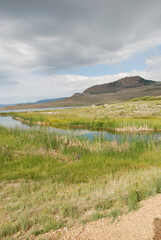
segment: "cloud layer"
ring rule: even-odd
[[[1,95],[6,94],[5,86],[9,88],[15,100],[21,99],[22,86],[30,85],[33,89],[32,98],[52,96],[55,97],[59,91],[59,96],[63,96],[84,88],[91,83],[96,83],[97,79],[93,80],[80,76],[70,76],[58,75],[58,71],[103,63],[109,64],[120,63],[124,60],[135,54],[155,47],[161,44],[161,1],[157,0],[153,1],[149,0],[98,0],[88,1],[83,0],[79,1],[71,0],[20,0],[4,0],[0,0],[0,85],[4,89]],[[158,57],[147,61],[148,66],[153,68],[160,59],[160,55]],[[45,95],[40,94],[44,88],[45,85]],[[35,88],[40,92],[36,95]],[[53,96],[50,88],[53,86]],[[59,89],[64,92],[61,94]],[[31,93],[27,96],[31,97]]]

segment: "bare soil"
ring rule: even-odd
[[[40,239],[57,240],[161,240],[161,194],[160,194],[147,200],[142,201],[138,210],[134,211],[120,217],[112,223],[110,219],[103,219],[93,222],[89,223],[84,226],[75,226],[70,229],[64,228],[60,230],[56,231],[52,231],[48,233],[42,235],[35,238],[36,240]]]

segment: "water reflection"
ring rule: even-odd
[[[135,139],[148,141],[150,140],[159,141],[157,140],[161,139],[161,134],[160,132],[156,132],[136,133],[113,133],[106,131],[95,131],[84,129],[60,129],[51,127],[31,126],[24,124],[21,122],[17,120],[15,120],[10,116],[6,116],[4,117],[0,117],[0,125],[9,128],[18,128],[27,130],[32,129],[45,129],[49,132],[52,133],[52,132],[57,134],[60,135],[76,136],[80,136],[84,138],[89,139],[93,141],[96,138],[101,138],[105,139],[109,141],[115,141],[119,142],[130,141],[130,142],[134,140]]]

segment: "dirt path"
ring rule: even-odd
[[[161,239],[161,220],[157,220],[161,218],[161,194],[160,194],[147,200],[141,201],[141,207],[139,210],[131,212],[128,214],[121,217],[116,221],[112,225],[109,219],[102,219],[98,221],[90,223],[84,226],[74,227],[70,229],[65,228],[55,232],[50,232],[41,236],[43,239],[58,240],[153,240],[157,240]]]

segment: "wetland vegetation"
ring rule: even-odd
[[[79,127],[91,129],[108,129],[116,131],[144,131],[161,130],[161,98],[143,97],[145,98],[141,98],[133,99],[133,101],[124,102],[124,103],[105,105],[89,107],[82,108],[64,109],[51,111],[41,112],[31,112],[11,113],[13,117],[25,122],[29,124],[36,124],[56,127],[67,128],[77,128]]]
[[[69,227],[75,224],[82,224],[105,217],[109,217],[113,220],[120,215],[129,211],[134,210],[139,206],[139,202],[147,197],[161,192],[161,140],[153,141],[149,141],[139,140],[135,138],[128,142],[107,141],[103,138],[96,138],[92,141],[81,137],[57,135],[44,129],[35,130],[11,129],[0,127],[0,187],[1,191],[0,198],[0,239],[29,239],[33,238],[42,239],[42,234],[51,230],[55,230],[65,226]],[[161,100],[140,100],[117,104],[99,106],[74,109],[57,110],[49,112],[19,113],[12,113],[13,118],[18,118],[32,124],[38,123],[44,125],[68,127],[78,126],[96,128],[110,128],[114,130],[121,129],[125,131],[161,130]]]

